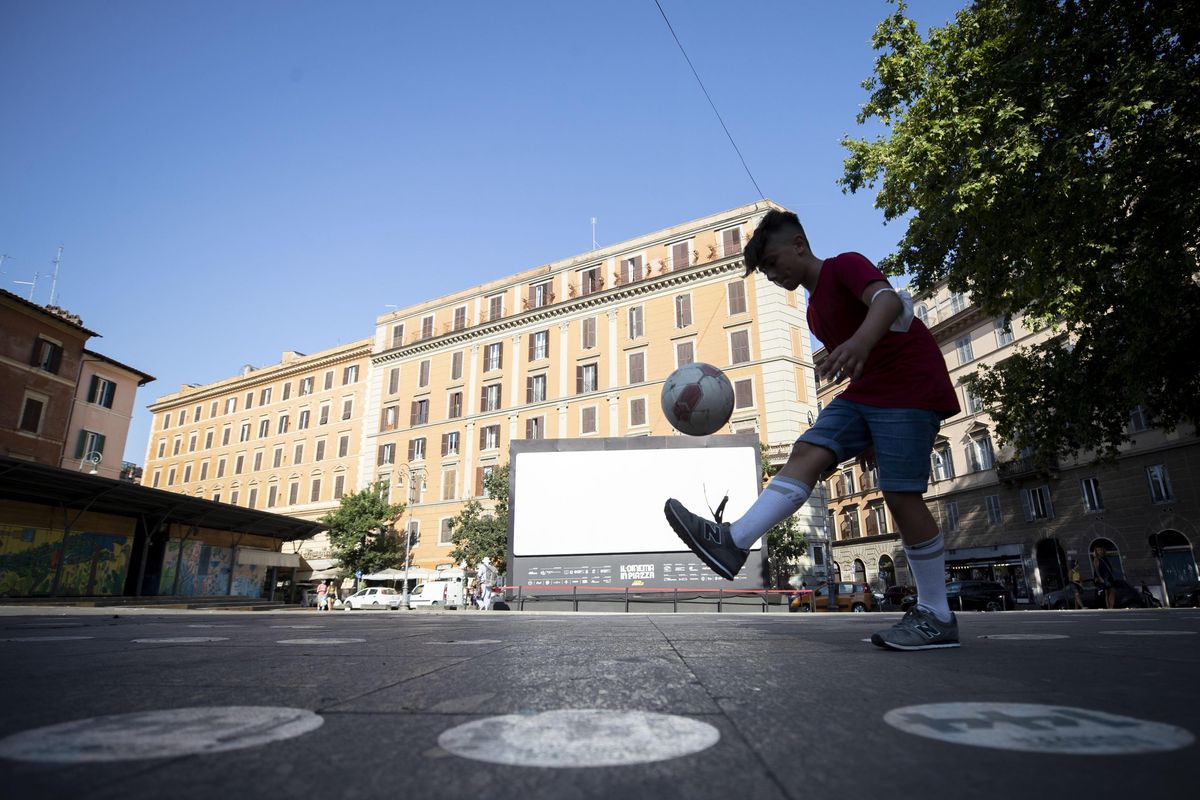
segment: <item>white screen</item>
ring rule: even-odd
[[[708,517],[728,491],[729,500],[723,515],[726,522],[739,518],[757,498],[760,488],[758,447],[735,447],[527,452],[514,454],[513,555],[525,556],[684,551],[686,547],[667,524],[662,507],[673,496],[693,512]]]

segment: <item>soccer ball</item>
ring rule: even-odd
[[[694,436],[706,436],[714,433],[726,425],[732,413],[734,405],[734,392],[731,382],[720,369],[706,363],[694,362],[679,367],[665,381],[661,395],[661,403],[664,414],[672,426],[680,432]]]

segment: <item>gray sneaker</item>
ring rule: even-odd
[[[696,516],[675,499],[669,499],[665,504],[664,513],[673,530],[703,562],[722,578],[732,581],[745,563],[749,551],[741,549],[733,542],[730,532],[730,523],[719,521],[719,515],[725,503],[718,510],[718,522]]]
[[[873,634],[871,638],[872,643],[881,647],[907,651],[959,647],[957,619],[952,612],[949,623],[943,623],[932,613],[918,606],[913,606],[904,615],[900,621],[890,628]]]

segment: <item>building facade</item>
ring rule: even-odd
[[[959,390],[960,413],[944,421],[931,454],[931,481],[925,499],[946,539],[947,579],[993,579],[1011,588],[1019,605],[1038,605],[1045,593],[1065,586],[1071,560],[1078,560],[1084,577],[1091,577],[1091,552],[1104,545],[1117,573],[1136,586],[1144,582],[1161,600],[1198,580],[1193,546],[1200,540],[1199,443],[1191,424],[1169,432],[1149,427],[1141,410],[1132,410],[1127,431],[1132,437],[1115,464],[1098,466],[1088,454],[1063,459],[1053,470],[1037,470],[1023,454],[997,446],[988,410],[962,384],[980,365],[997,363],[1018,348],[1045,340],[1051,333],[1026,325],[1023,320],[988,317],[964,295],[944,289],[916,299],[915,313],[927,324],[941,347],[952,382]],[[874,471],[865,472],[849,460],[822,487],[829,499],[827,529],[833,540],[834,568],[843,578],[867,581],[875,587],[912,583],[895,521],[885,507]],[[828,403],[843,386],[827,381],[819,387],[819,402]],[[815,354],[816,364],[822,363],[826,354],[822,349]]]
[[[180,391],[157,399],[150,407],[154,420],[143,471],[143,485],[312,521],[336,508],[342,495],[362,488],[357,465],[363,431],[363,411],[372,340],[364,339],[309,355],[285,351],[279,363],[258,369],[248,365],[237,376],[206,385],[185,385]],[[304,542],[305,551],[315,554],[329,550],[327,536],[320,535]]]
[[[450,523],[470,498],[484,498],[483,475],[506,464],[508,444],[515,439],[674,435],[661,410],[659,397],[664,379],[681,364],[698,360],[720,366],[734,384],[736,401],[727,432],[755,432],[780,461],[817,410],[804,296],[773,287],[758,273],[743,280],[742,247],[770,202],[736,208],[538,267],[378,317],[372,339],[204,386],[188,387],[151,405],[155,418],[143,479],[149,485],[243,505],[265,499],[263,487],[278,484],[273,511],[313,519],[331,509],[339,494],[328,480],[340,474],[343,492],[375,485],[409,508],[402,523],[418,533],[411,564],[431,569],[450,564]],[[279,433],[281,416],[295,421],[303,410],[296,395],[285,402],[282,387],[308,376],[328,394],[305,399],[310,408],[328,401],[342,426],[320,424],[305,433]],[[359,368],[355,384],[323,383],[330,367],[316,358]],[[800,526],[817,535],[823,526],[824,509],[815,504],[801,512]],[[619,489],[620,476],[579,476],[598,483],[598,502]],[[310,559],[328,557],[328,542],[320,537],[304,544],[301,554]],[[319,435],[328,441],[324,460],[314,459]],[[334,441],[339,441],[337,466],[329,462]],[[270,384],[275,393],[265,405],[260,394]],[[244,404],[254,391],[257,404],[250,410]],[[232,463],[241,455],[242,470],[234,473]]]
[[[152,376],[86,348],[82,352],[77,382],[69,418],[61,466],[66,469],[82,470],[114,479],[121,479],[126,471],[123,457],[137,389],[154,380]]]

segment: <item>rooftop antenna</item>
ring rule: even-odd
[[[599,249],[596,241],[596,231],[597,217],[591,217],[592,239],[592,250]]]
[[[13,281],[14,284],[31,286],[28,300],[33,303],[34,295],[36,290],[37,278],[39,277],[38,273],[35,273],[32,281]]]
[[[52,279],[52,286],[50,294],[50,305],[54,305],[56,301],[56,290],[62,253],[64,248],[60,245],[58,248],[56,257],[52,263],[54,264],[54,271]]]
[[[0,274],[3,274],[2,269],[4,261],[13,257],[6,254],[0,254]]]

